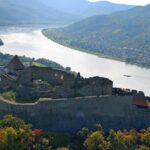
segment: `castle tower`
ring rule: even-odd
[[[8,73],[17,73],[19,71],[23,70],[25,68],[21,61],[17,55],[15,55],[12,59],[7,65],[5,68],[5,71]]]

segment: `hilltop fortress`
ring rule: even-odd
[[[92,96],[107,95],[111,95],[113,90],[113,82],[108,79],[97,77],[90,78],[86,79],[82,77],[81,77],[80,73],[76,74],[71,73],[73,72],[68,71],[60,70],[48,67],[43,67],[31,66],[25,67],[17,56],[15,56],[10,62],[7,66],[6,65],[1,73],[0,80],[0,92],[3,92],[12,91],[16,92],[16,96],[17,100],[23,100],[28,103],[28,100],[37,100],[40,98],[50,98],[54,99],[59,98],[70,98],[77,97]]]
[[[7,101],[0,97],[0,117],[8,114],[12,114],[16,115],[33,124],[34,127],[39,128],[50,131],[75,131],[79,130],[84,127],[92,128],[95,124],[99,123],[103,125],[105,132],[112,128],[113,129],[130,129],[134,128],[138,129],[148,127],[150,124],[150,114],[149,110],[150,106],[150,97],[145,97],[143,92],[138,92],[134,90],[126,90],[117,88],[113,88],[113,82],[108,79],[99,77],[95,77],[86,79],[81,76],[80,73],[74,74],[69,71],[57,70],[53,68],[45,67],[41,67],[31,66],[25,67],[16,55],[7,66],[2,70],[0,77],[0,91],[3,92],[12,91],[16,92],[16,96],[18,101],[25,101],[27,104],[17,103],[11,103]],[[36,103],[29,103],[28,104],[29,100],[36,100]]]

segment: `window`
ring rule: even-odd
[[[55,73],[55,77],[59,76],[57,75],[59,74]]]
[[[64,80],[64,76],[62,74],[61,76],[61,80]]]

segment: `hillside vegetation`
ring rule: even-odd
[[[93,129],[83,128],[83,129],[79,131],[74,133],[70,132],[63,132],[65,133],[55,132],[55,133],[43,131],[43,130],[38,128],[32,127],[32,125],[17,117],[15,117],[11,115],[7,115],[0,119],[0,149],[3,150],[149,150],[150,146],[149,137],[150,139],[150,128],[144,129],[137,131],[133,129],[129,131],[127,130],[113,131],[115,130],[110,129],[109,133],[105,134],[101,125],[97,124]]]
[[[38,59],[31,58],[23,56],[20,57],[20,58],[24,65],[28,65],[26,66],[33,65],[43,67],[50,67],[58,69],[64,70],[64,67],[61,65],[57,63],[47,59],[42,58]],[[12,55],[0,53],[0,66],[5,66],[9,63],[13,56]]]
[[[44,35],[53,40],[64,45],[78,49],[89,51],[87,52],[102,54],[106,56],[118,58],[124,61],[146,67],[150,67],[150,58],[149,60],[150,52],[150,5],[143,7],[136,7],[126,11],[123,11],[109,15],[101,15],[89,18],[76,23],[64,28],[52,29],[43,30]]]

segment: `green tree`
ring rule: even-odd
[[[30,130],[32,126],[31,124],[27,124],[21,119],[17,117],[15,117],[12,115],[6,115],[6,117],[5,115],[1,121],[0,119],[0,128],[11,127],[15,128],[16,129],[22,128],[27,129],[29,129]]]

